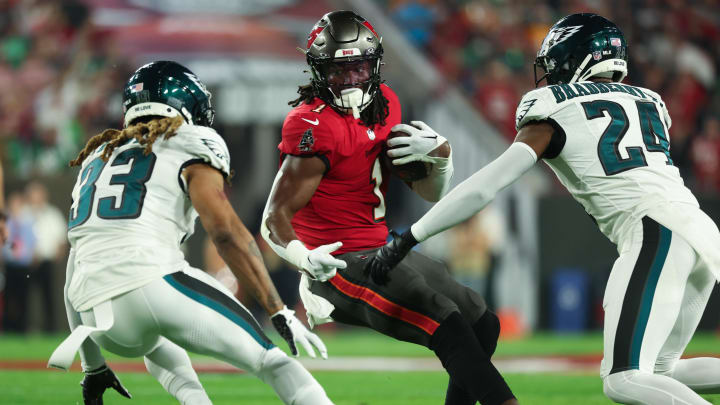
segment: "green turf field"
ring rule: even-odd
[[[315,371],[314,374],[336,404],[355,405],[442,404],[448,377],[442,372],[367,372]],[[612,403],[602,395],[601,382],[594,372],[560,374],[556,373],[531,374],[517,373],[505,376],[523,404],[551,405],[580,404],[587,405]],[[0,405],[81,404],[79,383],[82,373],[50,370],[24,371],[0,370]],[[525,339],[501,342],[497,354],[499,358],[546,355],[594,355],[600,353],[601,339],[599,334],[577,336],[538,335]],[[328,346],[331,356],[424,357],[433,355],[426,349],[398,342],[372,333],[324,333],[322,337]],[[280,404],[271,389],[252,376],[244,374],[222,374],[202,373],[200,377],[215,405],[232,404]],[[152,377],[145,373],[119,373],[120,378],[135,398],[131,401],[120,397],[113,392],[106,395],[104,404],[177,404]],[[22,337],[0,336],[0,361],[45,360],[64,336],[42,337],[38,336]],[[695,337],[687,351],[691,354],[710,354],[718,352],[718,337],[706,334]],[[720,395],[707,397],[713,404],[720,404]],[[275,337],[275,341],[285,348],[285,344]],[[108,356],[111,364],[118,357]],[[201,357],[194,357],[194,361],[203,361]]]

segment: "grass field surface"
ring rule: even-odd
[[[81,404],[79,381],[83,378],[81,372],[73,371],[68,373],[55,370],[18,370],[11,365],[26,361],[40,366],[64,336],[0,336],[0,361],[6,369],[0,369],[0,405]],[[409,405],[442,404],[448,377],[444,372],[312,371],[337,405]],[[602,393],[602,384],[596,372],[566,373],[544,372],[512,372],[504,375],[523,405],[612,404]],[[527,356],[589,356],[597,359],[601,348],[600,334],[578,335],[554,335],[542,334],[526,338],[501,342],[496,355],[498,360],[513,359],[520,361]],[[432,353],[427,349],[395,341],[373,333],[354,331],[350,332],[321,334],[332,356],[344,357],[407,358],[432,358]],[[232,373],[200,373],[200,378],[215,405],[245,404],[251,405],[281,404],[272,390],[251,375]],[[133,400],[128,400],[111,391],[105,395],[105,405],[159,404],[177,404],[148,373],[137,372],[118,372],[119,377],[134,396]],[[719,337],[709,334],[699,334],[691,343],[687,352],[691,355],[711,355],[720,351]],[[123,359],[108,354],[109,363],[141,361]],[[714,404],[720,404],[720,395],[705,397]],[[208,360],[200,356],[193,356],[193,362],[201,363]],[[286,346],[276,335],[272,339],[286,350]]]

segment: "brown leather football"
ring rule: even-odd
[[[387,150],[392,148],[385,148],[381,154],[383,158],[383,162],[390,172],[402,180],[407,182],[411,182],[421,180],[427,177],[430,171],[430,163],[415,161],[400,165],[393,165],[392,160],[387,154]],[[403,132],[390,132],[388,139],[399,136],[409,136]],[[401,147],[401,145],[395,147]]]

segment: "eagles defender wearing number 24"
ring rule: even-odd
[[[604,356],[601,369],[605,394],[617,403],[662,405],[685,404],[710,404],[697,393],[720,393],[720,358],[681,359],[681,355],[696,329],[715,283],[720,277],[720,233],[715,223],[702,211],[674,165],[669,148],[670,117],[664,102],[654,91],[621,83],[627,73],[627,45],[620,29],[613,23],[596,14],[575,14],[563,18],[553,26],[543,42],[535,63],[545,73],[536,84],[547,78],[548,85],[528,92],[519,104],[516,115],[518,134],[514,143],[500,156],[454,189],[406,232],[381,249],[369,266],[375,272],[393,274],[392,268],[413,245],[472,216],[494,198],[497,192],[508,186],[541,159],[553,170],[561,182],[596,222],[601,232],[617,245],[619,255],[611,271],[604,295]]]

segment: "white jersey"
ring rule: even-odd
[[[627,233],[643,216],[650,216],[662,224],[682,234],[691,242],[710,235],[714,241],[720,241],[716,226],[699,208],[697,200],[685,185],[670,156],[668,131],[672,123],[666,107],[659,95],[651,90],[617,83],[582,83],[551,85],[528,92],[521,101],[516,112],[516,124],[517,130],[532,121],[546,121],[555,127],[556,133],[543,158],[566,188],[596,222],[602,232],[623,251]],[[694,246],[703,255],[720,270],[720,258],[717,253],[704,252],[698,246]],[[683,214],[674,218],[670,206],[677,207],[682,207]],[[685,221],[676,221],[682,215]]]
[[[174,136],[166,140],[159,136],[148,155],[144,155],[144,147],[132,140],[114,150],[107,162],[101,159],[104,144],[87,157],[83,163],[72,193],[73,202],[70,213],[68,237],[75,254],[75,271],[69,285],[68,296],[75,310],[81,312],[118,295],[142,286],[164,275],[189,268],[179,247],[193,232],[197,214],[190,201],[182,171],[190,164],[204,162],[229,175],[229,154],[225,142],[212,128],[183,124]]]

